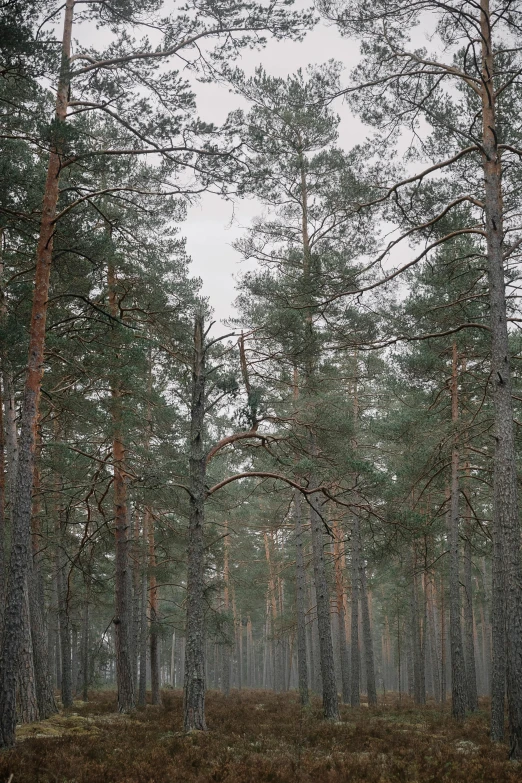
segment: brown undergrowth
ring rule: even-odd
[[[462,725],[455,725],[447,710],[433,704],[418,709],[403,697],[401,704],[391,695],[377,709],[342,707],[342,721],[335,724],[323,722],[318,699],[308,710],[300,709],[295,694],[274,694],[262,691],[232,692],[228,699],[215,692],[207,696],[209,732],[184,735],[181,730],[182,698],[180,692],[165,691],[161,708],[150,706],[129,716],[115,715],[115,693],[95,692],[89,704],[75,703],[73,710],[52,720],[20,729],[16,748],[0,754],[0,783],[28,783],[288,783],[435,783],[439,781],[465,783],[521,783],[522,767],[507,762],[507,748],[489,742],[486,703]]]

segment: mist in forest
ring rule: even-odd
[[[516,783],[522,761],[522,572],[519,498],[521,402],[520,291],[522,150],[522,3],[517,0],[315,0],[4,0],[0,13],[0,783],[336,782],[463,781]]]

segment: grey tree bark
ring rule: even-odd
[[[335,570],[336,594],[339,640],[338,638],[339,650],[339,657],[343,703],[347,704],[350,703],[350,666],[346,632],[345,588],[344,587],[345,557],[344,542],[342,539],[342,528],[340,524],[336,522],[333,526],[334,534],[334,548]]]
[[[451,387],[453,438],[451,470],[449,528],[448,533],[449,563],[450,622],[451,681],[452,685],[452,714],[455,719],[460,721],[464,718],[466,710],[466,676],[461,623],[459,535],[460,526],[459,513],[459,448],[457,426],[458,428],[458,367],[457,346],[454,342],[452,354],[452,382]]]
[[[374,655],[372,632],[367,590],[365,565],[362,556],[360,559],[360,593],[362,616],[362,625],[364,646],[368,704],[373,705],[377,705],[377,697]]]
[[[326,719],[339,721],[339,712],[334,660],[330,612],[330,598],[324,556],[324,524],[318,508],[318,499],[313,494],[310,499],[310,514],[314,575],[317,606],[317,616],[319,636],[320,665],[323,694],[323,711]],[[311,476],[312,486],[317,486],[315,476]]]
[[[204,519],[206,460],[203,437],[206,389],[204,330],[203,316],[198,314],[195,320],[192,377],[192,391],[189,468],[190,469],[189,498],[190,511],[188,537],[187,598],[184,697],[183,711],[185,731],[198,730],[206,730],[205,709],[204,623]]]
[[[148,545],[146,524],[144,520],[142,533],[141,560],[141,586],[140,609],[139,658],[138,698],[137,703],[139,707],[145,707],[146,703],[147,667],[148,615]]]
[[[359,530],[359,520],[357,516],[354,516],[352,530],[351,565],[351,685],[350,702],[352,707],[360,706],[360,657],[359,634],[359,607],[360,585],[360,553]]]
[[[463,553],[464,561],[463,577],[464,595],[464,627],[465,649],[465,666],[467,678],[467,709],[474,712],[478,707],[477,679],[475,657],[474,628],[472,581],[472,528],[469,505],[466,510],[464,547]],[[466,491],[465,496],[467,501],[468,496]]]
[[[301,503],[300,493],[295,491],[294,498],[295,537],[296,559],[296,599],[297,621],[297,648],[298,680],[300,703],[304,706],[309,705],[308,676],[308,670],[306,648],[306,575],[303,551],[303,537]]]
[[[54,221],[59,194],[59,179],[61,164],[58,140],[50,152],[43,203],[37,252],[26,379],[24,388],[16,481],[12,510],[12,540],[2,642],[0,674],[0,748],[14,745],[16,722],[16,683],[23,637],[22,611],[31,551],[31,519],[34,455],[36,434],[35,430],[38,413],[41,386],[50,272],[55,226]],[[57,128],[66,120],[69,85],[69,65],[73,20],[74,0],[66,0],[62,44],[62,59],[57,91],[55,116]]]
[[[505,591],[506,657],[507,661],[506,674],[510,740],[510,759],[522,759],[522,580],[520,528],[513,415],[511,364],[508,335],[504,267],[504,238],[502,192],[502,165],[496,114],[495,67],[492,36],[493,27],[488,0],[481,0],[482,84],[482,146],[484,182],[491,339],[491,382],[493,391],[495,452],[494,461],[493,537],[501,541],[504,572],[495,583]],[[495,644],[495,656],[502,653]],[[494,561],[495,568],[499,566],[498,556]],[[494,668],[501,665],[497,659]]]

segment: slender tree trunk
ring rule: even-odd
[[[360,581],[360,549],[359,520],[357,516],[354,516],[352,531],[351,574],[352,599],[351,604],[351,689],[350,702],[352,707],[360,706],[360,659],[359,636],[359,603]]]
[[[465,498],[466,502],[465,519],[464,562],[464,621],[465,643],[465,664],[467,679],[467,709],[474,712],[478,707],[477,677],[475,659],[474,626],[472,584],[472,544],[471,540],[472,530],[471,510],[469,504],[469,483],[470,469],[469,462],[466,460],[465,469],[466,479]]]
[[[444,589],[445,591],[444,579],[441,574],[440,583],[440,601],[441,647],[441,700],[443,703],[446,701],[447,685],[446,651],[447,644],[446,629],[446,617],[445,596]]]
[[[71,632],[71,657],[72,661],[71,668],[72,675],[71,679],[72,685],[72,692],[73,698],[77,694],[78,684],[79,667],[78,648],[78,626],[72,623]]]
[[[30,558],[27,579],[28,596],[35,682],[39,716],[40,720],[46,719],[57,712],[57,708],[49,672],[48,652],[44,616],[45,607],[43,578],[41,567],[40,490],[40,480],[38,464],[38,457],[34,464],[34,482],[33,509],[31,526],[32,542],[32,554]],[[39,439],[37,435],[34,440],[39,444]]]
[[[133,685],[135,693],[138,694],[139,684],[139,663],[140,641],[141,601],[141,558],[139,512],[136,507],[132,520],[131,532],[132,544],[132,561],[131,565],[132,573],[132,667]]]
[[[82,647],[81,651],[82,659],[82,700],[88,702],[89,672],[89,618],[90,596],[90,575],[88,579],[86,586],[86,591],[83,610],[82,627]]]
[[[188,540],[187,596],[186,639],[184,689],[184,727],[186,731],[196,730],[206,730],[205,711],[204,638],[204,520],[206,461],[203,439],[204,417],[205,413],[206,383],[204,335],[203,315],[198,314],[195,321],[194,338],[194,352],[192,378],[191,427],[190,436],[190,493],[189,500],[190,508]]]
[[[462,639],[460,589],[459,560],[459,455],[457,427],[458,423],[458,367],[457,346],[454,342],[452,357],[452,382],[451,386],[453,437],[450,492],[450,506],[448,540],[449,547],[450,595],[450,641],[451,663],[452,699],[452,716],[459,721],[464,719],[466,708],[466,677]]]
[[[146,508],[145,513],[147,521],[149,548],[150,591],[150,659],[151,681],[151,704],[156,705],[161,704],[160,685],[160,666],[159,649],[158,626],[159,615],[158,610],[159,605],[158,596],[158,590],[156,574],[156,560],[154,526],[154,521],[150,509]]]
[[[148,618],[148,599],[149,593],[148,586],[148,567],[147,569],[148,558],[147,523],[144,515],[142,532],[141,573],[140,625],[139,652],[138,707],[146,707],[147,665]]]
[[[310,515],[313,559],[319,638],[320,664],[323,694],[323,710],[325,719],[339,721],[339,715],[338,698],[335,671],[330,612],[330,600],[324,556],[324,524],[318,508],[318,498],[312,494],[310,498]],[[312,474],[311,480],[313,486],[316,479]]]
[[[6,491],[5,454],[5,446],[3,416],[3,402],[2,397],[1,378],[0,381],[0,637],[3,624],[3,617],[7,577],[6,568],[6,526],[5,513]]]
[[[424,705],[426,700],[425,666],[424,657],[423,634],[419,609],[419,595],[417,571],[417,558],[415,542],[412,543],[411,565],[411,586],[410,601],[411,623],[411,638],[413,673],[413,695],[416,704]]]
[[[343,576],[345,563],[344,552],[344,544],[342,541],[342,529],[338,522],[333,522],[334,546],[334,552],[336,596],[339,638],[339,653],[341,674],[342,694],[342,701],[346,704],[350,703],[350,683],[349,660],[346,633],[346,620],[344,594],[344,580]]]
[[[115,366],[110,380],[112,401],[111,408],[113,435],[113,476],[115,555],[115,615],[113,620],[115,631],[116,665],[116,674],[118,697],[118,711],[124,713],[131,711],[135,706],[135,697],[132,660],[132,618],[131,571],[129,550],[132,540],[129,535],[129,527],[126,473],[125,468],[125,448],[122,429],[122,390],[117,368],[119,355],[118,346],[116,346]],[[119,317],[116,287],[116,274],[113,264],[109,261],[108,270],[109,309],[114,320]],[[115,341],[119,342],[119,337],[116,333]]]
[[[308,670],[306,650],[306,575],[303,551],[303,531],[301,511],[301,501],[300,494],[296,490],[294,498],[295,536],[296,558],[296,599],[297,621],[297,647],[298,669],[298,684],[301,704],[306,707],[309,703],[308,676]]]
[[[377,695],[375,673],[374,655],[372,633],[367,589],[366,584],[366,571],[362,557],[360,563],[360,590],[362,617],[362,622],[365,656],[368,705],[377,705]]]
[[[434,697],[437,702],[441,701],[440,655],[437,631],[437,626],[435,610],[433,574],[428,574],[427,589],[427,606],[428,622],[432,671]]]
[[[270,645],[272,661],[273,689],[277,691],[281,690],[280,676],[282,667],[281,662],[281,645],[278,633],[278,616],[277,597],[276,580],[271,549],[273,546],[272,536],[269,537],[265,530],[264,535],[265,553],[269,575],[268,593],[271,612],[271,624]]]
[[[494,460],[493,537],[501,540],[505,575],[498,582],[505,587],[505,605],[507,666],[506,673],[510,739],[510,759],[522,759],[522,574],[520,550],[520,533],[510,357],[507,322],[503,255],[504,245],[501,154],[498,146],[500,133],[497,126],[494,81],[495,69],[489,0],[481,0],[482,84],[482,142],[485,197],[486,237],[488,263],[491,345],[491,379],[493,390],[495,451]],[[493,564],[499,565],[497,557]],[[495,648],[496,656],[501,652]]]
[[[59,180],[61,165],[60,136],[66,119],[69,84],[69,64],[73,19],[74,0],[66,0],[62,46],[62,60],[56,100],[56,137],[49,158],[36,260],[36,271],[29,341],[28,363],[23,400],[17,474],[12,511],[12,544],[3,631],[0,673],[0,747],[13,746],[15,739],[16,715],[15,695],[17,674],[23,637],[22,609],[30,555],[31,513],[35,425],[37,419],[44,358],[45,330],[56,211],[59,193]]]
[[[491,740],[499,742],[504,740],[505,726],[506,663],[506,636],[505,577],[503,551],[500,535],[495,535],[493,539],[491,612],[492,638],[491,691]]]
[[[478,697],[475,652],[475,628],[473,606],[472,577],[472,528],[471,501],[471,472],[469,458],[468,435],[467,432],[464,447],[465,456],[464,465],[465,484],[464,486],[465,512],[464,563],[463,583],[464,591],[464,627],[465,649],[465,666],[467,678],[467,709],[474,712],[478,707]],[[462,374],[465,379],[467,368],[466,357],[462,357]]]
[[[69,618],[67,569],[67,559],[65,547],[65,537],[64,524],[60,518],[61,513],[57,507],[56,531],[57,535],[57,572],[58,606],[60,640],[61,660],[61,697],[63,708],[71,708],[73,701],[72,692],[72,671],[70,625]]]
[[[222,671],[221,690],[224,695],[228,697],[230,690],[231,668],[230,641],[228,635],[229,630],[228,625],[230,618],[230,598],[229,593],[230,589],[229,578],[229,543],[228,520],[225,518],[224,529],[224,557],[223,578],[224,582],[223,599],[223,609],[226,617],[225,634],[222,655]],[[265,532],[264,536],[266,549],[267,543],[267,537]]]

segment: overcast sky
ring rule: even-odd
[[[189,210],[188,219],[180,228],[187,239],[188,251],[192,259],[191,273],[202,279],[202,292],[209,300],[214,310],[215,319],[219,322],[234,315],[233,302],[235,298],[234,279],[245,267],[239,255],[231,246],[234,240],[240,237],[253,218],[262,212],[262,205],[252,199],[233,203],[226,201],[215,195],[206,194]],[[270,75],[284,77],[310,65],[319,65],[331,59],[340,61],[348,73],[359,59],[359,45],[357,41],[340,37],[335,26],[321,22],[300,43],[288,41],[277,42],[272,40],[262,51],[245,51],[236,64],[251,75],[260,63]],[[197,101],[197,112],[201,119],[218,125],[225,120],[229,112],[246,102],[222,85],[193,82]],[[364,140],[367,130],[339,99],[334,106],[341,119],[338,144],[347,150]],[[96,24],[81,22],[75,29],[75,38],[88,45],[90,40],[97,47],[107,44],[110,39],[110,31],[96,29]],[[309,8],[312,0],[295,0],[294,9]],[[174,0],[165,0],[165,10],[169,10]],[[55,19],[57,27],[61,28],[61,21]]]
[[[231,247],[232,242],[241,235],[252,218],[262,212],[262,205],[252,200],[245,200],[231,204],[209,193],[190,209],[187,222],[180,228],[187,238],[188,250],[193,260],[192,273],[203,280],[203,294],[208,297],[215,312],[215,318],[219,321],[233,315],[234,285],[234,276],[245,268],[238,253]],[[283,77],[309,65],[324,63],[330,59],[340,60],[348,69],[358,60],[358,44],[342,38],[333,27],[320,24],[300,43],[271,41],[263,51],[246,52],[237,64],[250,74],[260,63],[270,75]],[[229,111],[240,106],[240,98],[218,84],[197,84],[196,89],[199,115],[205,120],[217,123],[224,121]],[[364,139],[365,131],[360,122],[352,116],[344,104],[339,100],[335,108],[342,119],[339,144],[347,149]],[[307,3],[299,2],[295,6],[306,7]]]

